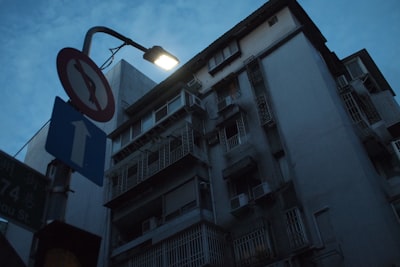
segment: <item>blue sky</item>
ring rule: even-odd
[[[262,0],[241,1],[237,0],[202,1],[178,0],[174,1],[156,0],[145,1],[125,0],[108,1],[86,0],[57,0],[0,0],[0,53],[1,63],[0,67],[1,105],[0,120],[1,125],[0,138],[0,149],[11,155],[15,154],[51,116],[55,95],[68,100],[57,76],[56,63],[57,52],[66,46],[81,49],[86,31],[94,26],[107,26],[147,47],[159,44],[179,57],[182,65],[220,36],[263,4]],[[396,93],[400,96],[400,50],[398,42],[400,38],[400,1],[396,0],[351,0],[299,0],[299,2],[319,28],[327,40],[327,46],[341,58],[345,57],[363,48],[367,49]],[[116,62],[123,58],[158,83],[171,74],[160,70],[148,62],[143,60],[141,52],[130,47],[125,47],[116,56]],[[109,55],[108,48],[117,47],[122,42],[99,32],[93,37],[90,56],[100,66]]]

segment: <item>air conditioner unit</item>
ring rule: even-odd
[[[200,80],[196,78],[194,78],[187,83],[187,88],[190,90],[196,90],[200,88],[201,88],[202,85]]]
[[[225,97],[225,98],[218,102],[218,111],[221,111],[229,106],[233,104],[233,99],[229,96]]]
[[[253,186],[252,192],[253,190],[253,196],[255,200],[256,200],[268,195],[272,191],[268,183],[266,182],[261,183],[261,184],[254,187]]]
[[[192,95],[190,96],[190,100],[189,107],[194,111],[204,111],[204,110],[201,99],[195,96],[196,95]]]
[[[247,206],[249,201],[248,198],[247,194],[243,193],[240,194],[236,196],[231,199],[231,212],[236,211],[242,208]]]
[[[148,232],[156,228],[157,226],[157,221],[156,217],[150,217],[142,222],[142,232],[143,234]]]

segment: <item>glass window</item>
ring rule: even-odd
[[[133,139],[142,133],[141,126],[141,121],[134,123],[132,127],[132,139]]]
[[[168,112],[167,110],[167,106],[166,105],[156,111],[155,114],[155,121],[157,122],[166,116]]]
[[[208,67],[210,71],[212,69],[215,68],[216,64],[214,58],[211,58],[208,63]]]
[[[121,147],[125,146],[128,142],[129,144],[131,134],[130,131],[130,126],[128,129],[124,131],[121,135]]]
[[[362,64],[359,59],[356,59],[346,64],[346,67],[350,74],[353,79],[356,79],[362,76],[366,73],[363,69],[363,66],[360,64]]]
[[[179,94],[179,96],[172,100],[168,104],[168,114],[170,114],[174,112],[179,109],[182,105],[181,101],[181,97]]]
[[[118,151],[121,147],[120,136],[116,137],[114,140],[113,138],[112,145],[112,152],[114,153]]]
[[[236,41],[231,43],[230,43],[229,47],[231,55],[232,55],[239,51],[238,45]]]
[[[223,49],[223,53],[224,59],[226,59],[231,56],[231,52],[229,47],[230,46],[226,47]]]
[[[223,59],[223,55],[221,51],[220,51],[214,56],[215,60],[217,66],[218,65],[221,63],[222,63]]]
[[[151,111],[150,113],[146,114],[142,119],[142,132],[144,132],[150,129],[153,125],[153,115]]]

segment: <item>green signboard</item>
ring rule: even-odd
[[[37,230],[42,226],[48,187],[49,179],[40,173],[12,157],[0,150],[0,216],[4,217],[33,231]]]

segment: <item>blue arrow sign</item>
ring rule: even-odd
[[[100,186],[104,185],[103,184],[105,153],[106,134],[93,123],[76,110],[70,105],[66,103],[60,98],[56,97],[45,148],[51,154],[73,169]]]

